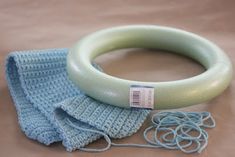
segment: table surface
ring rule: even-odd
[[[167,157],[180,156],[189,156],[179,151],[172,151],[161,149],[119,148],[113,147],[109,150],[101,153],[89,153],[77,151],[70,153],[66,152],[61,143],[56,143],[49,146],[45,146],[27,138],[20,130],[17,120],[16,112],[5,80],[4,67],[4,60],[8,53],[12,51],[19,50],[40,49],[70,47],[78,40],[82,37],[97,30],[108,27],[132,24],[149,24],[169,26],[178,28],[193,32],[205,37],[219,45],[226,52],[233,62],[235,61],[235,22],[234,18],[235,12],[235,1],[231,0],[205,0],[199,1],[189,0],[185,1],[181,0],[177,1],[161,0],[116,0],[102,1],[88,0],[58,1],[54,0],[46,1],[14,0],[15,1],[1,0],[0,5],[0,112],[0,156],[16,156],[20,157],[47,156],[98,156],[163,156]],[[161,51],[146,50],[140,49],[130,49],[104,55],[96,59],[97,63],[101,65],[105,72],[111,75],[127,79],[147,81],[167,81],[186,78],[194,76],[203,72],[205,70],[199,64],[188,58]],[[211,112],[217,123],[216,128],[208,130],[209,134],[209,144],[205,151],[198,155],[194,154],[191,156],[235,156],[235,101],[234,97],[235,93],[235,82],[234,79],[229,88],[221,95],[209,102],[186,108],[180,110],[195,111],[207,111]],[[143,130],[149,122],[149,117],[139,132],[130,137],[123,139],[117,142],[144,142],[142,135]],[[92,147],[103,146],[105,143],[102,139],[89,145]]]

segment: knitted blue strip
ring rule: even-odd
[[[81,149],[88,144],[98,139],[103,135],[98,132],[100,130],[112,138],[121,138],[132,135],[134,133],[138,130],[150,112],[150,110],[142,109],[126,109],[104,104],[93,99],[85,95],[68,79],[66,71],[66,57],[68,49],[52,49],[48,50],[41,50],[14,52],[9,54],[6,61],[6,77],[8,84],[17,112],[20,126],[27,137],[48,145],[54,142],[61,141],[68,151],[71,151],[77,149]],[[66,119],[71,118],[76,122],[76,126],[85,128],[89,128],[96,131],[91,132],[86,130],[79,130],[67,124]]]

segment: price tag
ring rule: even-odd
[[[131,107],[144,108],[149,108],[153,109],[154,105],[154,88],[150,86],[145,86],[133,85],[130,87],[130,91],[129,102]]]

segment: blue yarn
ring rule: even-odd
[[[67,119],[67,123],[71,126],[79,130],[85,130],[90,132],[94,132],[98,133],[104,137],[108,144],[105,148],[100,149],[90,148],[84,148],[80,150],[87,151],[97,152],[107,150],[112,146],[125,147],[155,148],[176,149],[180,150],[185,153],[193,153],[197,152],[200,153],[204,150],[208,143],[208,134],[204,128],[211,128],[215,127],[215,122],[213,118],[209,112],[183,112],[175,111],[173,112],[161,112],[157,113],[152,116],[152,125],[145,129],[143,133],[144,138],[148,144],[137,144],[131,143],[121,144],[113,143],[107,134],[106,134],[101,131],[96,131],[90,128],[79,127],[73,123],[70,119]],[[147,135],[152,130],[154,130],[153,138],[150,140]],[[210,121],[206,125],[205,121]],[[196,132],[196,135],[190,134]],[[173,137],[168,137],[171,135]]]
[[[100,130],[112,138],[121,138],[132,135],[134,133],[138,130],[150,112],[150,110],[142,109],[127,109],[116,107],[99,102],[85,95],[68,79],[66,69],[66,56],[69,49],[52,49],[48,50],[41,50],[14,52],[9,54],[6,61],[6,76],[11,95],[13,99],[16,109],[20,126],[23,132],[31,139],[36,140],[44,144],[48,145],[54,142],[61,141],[68,151],[72,151],[76,149],[81,149],[88,144],[98,139],[104,135],[97,131]],[[66,118],[72,118],[78,127],[89,128],[93,130],[99,130],[91,132],[84,130],[78,130],[66,123]]]

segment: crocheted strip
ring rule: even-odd
[[[123,109],[100,103],[95,100],[84,95],[78,88],[74,86],[67,76],[66,69],[66,59],[67,49],[52,49],[50,50],[28,51],[11,53],[8,57],[6,67],[6,74],[9,86],[17,111],[20,125],[22,129],[29,138],[37,140],[45,144],[49,144],[53,142],[62,140],[65,147],[70,151],[84,146],[100,137],[100,135],[96,133],[86,132],[77,130],[66,124],[65,119],[71,116],[77,119],[75,122],[78,126],[90,127],[104,131],[111,137],[118,138],[129,136],[137,131],[149,113],[149,110],[127,109]],[[71,102],[72,98],[76,101]]]

